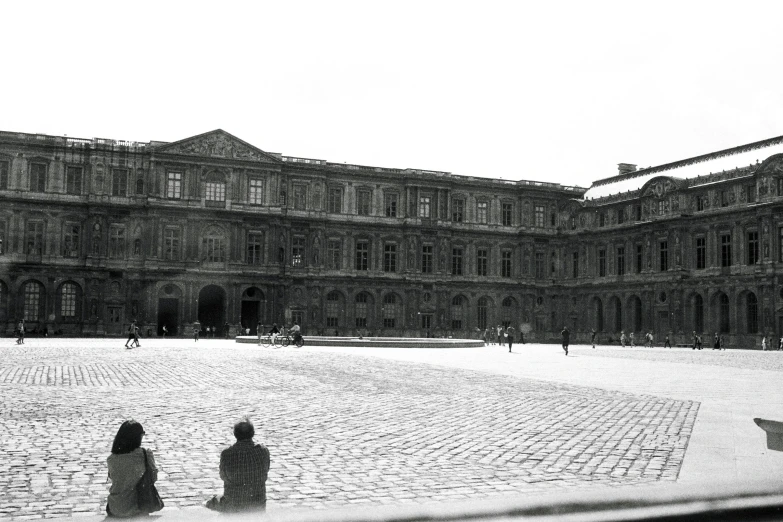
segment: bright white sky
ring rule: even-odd
[[[0,5],[2,65],[0,88],[0,129],[86,138],[175,141],[219,127],[268,152],[366,165],[448,171],[456,174],[549,181],[588,187],[594,179],[614,175],[619,161],[651,166],[783,134],[783,1],[605,2],[598,1],[460,2],[393,1],[135,2],[4,2]]]

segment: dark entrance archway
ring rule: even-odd
[[[216,285],[207,285],[200,290],[198,301],[198,319],[203,329],[211,328],[215,336],[224,336],[225,312],[225,291],[220,287]]]
[[[166,335],[173,336],[177,335],[178,325],[178,316],[179,300],[176,298],[159,298],[158,309],[157,331],[157,335],[161,337],[163,325],[165,325],[168,331]]]
[[[241,304],[241,314],[240,318],[243,335],[246,329],[250,329],[250,335],[257,335],[257,328],[265,314],[265,295],[258,287],[250,287],[243,292]]]

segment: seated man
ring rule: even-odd
[[[234,512],[248,510],[264,510],[266,503],[266,490],[265,485],[270,465],[270,455],[268,450],[263,444],[255,444],[253,440],[254,432],[254,425],[247,419],[234,425],[234,432],[237,442],[221,453],[219,469],[221,478],[224,483],[224,494],[220,496],[215,496],[206,503],[206,507],[213,510],[223,512]]]

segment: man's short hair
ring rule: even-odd
[[[253,438],[254,434],[254,425],[247,419],[234,424],[234,435],[237,440],[248,440]]]

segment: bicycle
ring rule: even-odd
[[[301,348],[304,344],[304,340],[302,335],[298,335],[295,340],[290,335],[286,334],[287,335],[282,336],[282,346],[288,346],[293,343],[294,347]]]
[[[271,334],[267,334],[260,338],[260,344],[264,347],[269,347],[270,345],[274,348],[279,348],[283,346],[287,346],[288,343],[284,344],[282,338],[284,336],[278,335],[276,336],[273,342]]]

